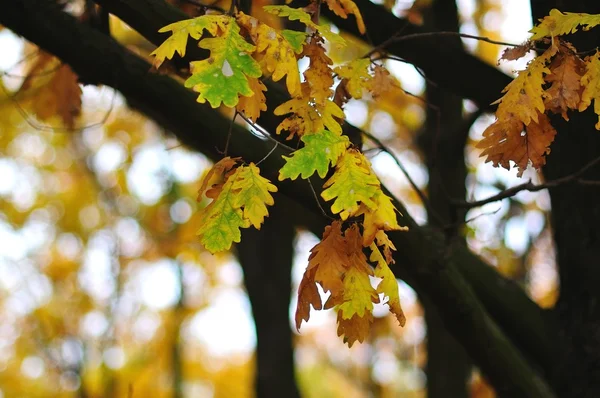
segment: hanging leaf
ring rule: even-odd
[[[358,29],[361,34],[365,34],[366,30],[362,16],[358,8],[355,3],[351,0],[325,0],[328,6],[335,14],[344,19],[347,19],[348,14],[352,14],[356,17]]]
[[[376,203],[373,199],[379,187],[379,181],[372,171],[369,162],[362,153],[354,149],[350,149],[341,157],[336,166],[336,170],[334,174],[324,185],[325,189],[321,194],[322,198],[327,201],[335,199],[331,209],[334,214],[340,214],[341,220],[346,220],[350,215],[355,215],[358,210],[361,203],[370,208],[375,208]]]
[[[600,15],[593,15],[582,13],[563,13],[556,9],[552,9],[549,14],[549,15],[540,20],[542,22],[529,31],[533,34],[530,40],[539,40],[545,37],[553,37],[568,34],[575,33],[580,26],[584,30],[588,30],[600,24]]]
[[[316,172],[321,178],[325,177],[329,169],[330,165],[335,165],[350,143],[347,136],[339,135],[333,133],[327,130],[322,130],[313,134],[303,135],[301,139],[304,142],[305,146],[293,152],[291,157],[282,157],[286,160],[286,164],[280,169],[279,180],[282,181],[288,178],[295,180],[300,174],[302,179],[307,179]]]
[[[382,294],[389,299],[385,302],[389,307],[391,313],[393,313],[398,321],[400,326],[404,326],[406,322],[406,318],[400,304],[398,285],[396,278],[389,267],[376,244],[372,243],[370,247],[372,251],[369,260],[377,264],[374,275],[379,278],[383,278],[377,287],[377,293]]]
[[[222,103],[230,107],[236,106],[240,95],[249,97],[254,94],[247,79],[252,77],[257,78],[261,76],[260,65],[249,55],[255,50],[254,46],[246,42],[240,34],[240,29],[232,17],[223,17],[227,19],[219,24],[220,32],[217,37],[204,39],[199,42],[199,47],[210,50],[210,58],[200,61],[191,62],[192,76],[186,80],[185,86],[193,88],[199,95],[197,101],[203,103],[207,100],[214,109]]]
[[[162,33],[167,32],[172,32],[172,35],[166,40],[156,49],[151,53],[155,58],[153,64],[155,68],[159,68],[165,59],[172,59],[176,51],[182,57],[185,57],[188,35],[198,41],[202,35],[204,30],[207,30],[211,35],[215,36],[220,29],[225,30],[225,25],[229,23],[229,17],[224,15],[204,15],[199,17],[176,22],[161,28],[158,32]]]
[[[248,30],[249,34],[256,46],[255,56],[259,56],[259,63],[265,75],[271,75],[272,81],[278,81],[287,75],[286,84],[288,91],[292,97],[300,94],[300,76],[297,62],[294,50],[287,40],[274,29],[252,17],[240,12],[236,18],[239,24]]]
[[[267,90],[266,86],[258,79],[250,77],[248,80],[249,85],[254,94],[248,97],[243,96],[239,98],[239,101],[236,107],[238,111],[243,113],[247,118],[255,122],[260,115],[260,111],[267,111],[266,98],[264,94]]]

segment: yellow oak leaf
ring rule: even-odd
[[[288,140],[295,135],[301,137],[306,134],[314,133],[325,129],[322,118],[312,104],[308,95],[308,85],[302,84],[303,95],[299,97],[293,98],[278,106],[273,112],[277,116],[293,113],[278,125],[275,133],[279,134],[284,130],[289,132]]]
[[[554,58],[550,67],[551,73],[546,76],[546,81],[552,85],[544,92],[545,98],[544,102],[546,109],[554,113],[561,114],[565,120],[569,120],[566,110],[573,109],[578,109],[582,97],[580,97],[582,88],[581,81],[585,66],[579,57],[569,51],[564,51]]]
[[[356,314],[362,318],[366,312],[372,312],[373,306],[373,301],[378,302],[378,296],[376,290],[371,286],[369,276],[372,275],[372,270],[370,275],[364,272],[362,268],[350,267],[344,276],[344,280],[343,303],[339,305],[338,309],[342,314],[343,319],[348,319],[352,317]]]
[[[376,242],[377,246],[382,247],[385,258],[387,263],[392,265],[394,262],[393,255],[392,251],[396,251],[397,250],[395,246],[388,236],[383,230],[379,230],[376,234]]]
[[[581,84],[584,89],[581,97],[581,101],[578,107],[579,111],[583,111],[589,107],[594,100],[594,112],[599,116],[599,120],[594,127],[598,130],[600,130],[600,52],[596,52],[596,53],[585,58],[585,73],[581,79]]]
[[[335,199],[331,209],[334,214],[340,213],[341,220],[346,220],[348,217],[356,214],[361,203],[368,208],[375,208],[377,204],[374,199],[376,193],[380,186],[379,181],[371,169],[370,162],[366,159],[362,153],[354,149],[350,149],[338,160],[335,173],[324,185],[325,190],[321,194],[322,198],[327,201]]]
[[[537,122],[532,120],[523,133],[524,126],[522,121],[515,118],[498,119],[484,131],[483,138],[476,146],[485,150],[479,156],[487,156],[486,162],[492,161],[495,167],[499,165],[507,169],[510,169],[510,161],[514,162],[518,168],[518,177],[522,175],[530,160],[535,168],[539,168],[545,164],[545,155],[550,152],[549,146],[553,142],[556,132],[546,115],[540,113],[536,117]]]
[[[197,40],[201,37],[204,30],[207,30],[211,35],[215,36],[220,29],[224,30],[225,26],[228,22],[230,17],[223,15],[204,15],[196,18],[179,21],[166,26],[160,29],[159,33],[170,32],[173,34],[151,53],[155,58],[153,64],[155,68],[159,68],[165,59],[171,59],[177,51],[181,57],[185,57],[188,35]]]
[[[333,95],[332,87],[334,82],[333,77],[333,70],[331,69],[332,61],[326,54],[326,51],[323,45],[323,39],[319,36],[315,34],[305,47],[302,55],[309,58],[310,62],[309,66],[304,73],[305,80],[310,88],[309,95],[314,103],[321,106],[325,106],[326,101]]]
[[[249,77],[248,82],[250,88],[254,94],[249,97],[241,96],[236,107],[237,111],[242,113],[249,119],[255,122],[258,118],[261,111],[267,111],[266,100],[264,93],[267,89],[265,85],[257,78]]]
[[[370,247],[372,251],[369,259],[377,264],[374,274],[377,277],[382,279],[377,287],[377,293],[382,294],[388,297],[387,303],[391,313],[393,313],[398,321],[400,326],[404,326],[406,322],[406,318],[401,307],[398,288],[398,284],[396,278],[388,265],[388,262],[385,260],[376,244],[372,243]]]
[[[307,83],[302,83],[302,96],[291,99],[280,105],[273,111],[275,115],[283,115],[292,113],[292,115],[283,120],[278,126],[276,130],[277,135],[284,130],[290,133],[290,138],[294,135],[301,136],[318,132],[326,129],[336,134],[341,135],[342,129],[336,118],[343,119],[345,115],[342,109],[330,100],[326,100],[323,106],[314,105],[312,99],[309,95],[309,89]]]
[[[315,281],[315,275],[317,268],[313,267],[307,268],[299,285],[297,306],[295,314],[295,321],[296,329],[299,330],[303,320],[307,322],[310,318],[310,305],[316,310],[322,310],[322,302]]]
[[[276,30],[252,17],[240,12],[236,17],[239,24],[247,29],[252,40],[256,46],[255,55],[263,71],[263,75],[271,75],[272,81],[278,81],[287,75],[286,82],[287,89],[291,96],[295,96],[300,94],[300,76],[297,62],[295,52],[291,45]]]
[[[337,75],[346,80],[345,87],[349,94],[356,99],[361,99],[363,95],[363,90],[370,90],[372,85],[373,77],[369,73],[369,68],[372,61],[368,58],[358,58],[344,65],[335,68],[334,71]]]
[[[496,115],[499,120],[510,119],[516,118],[526,125],[533,121],[537,122],[538,114],[543,114],[545,110],[543,95],[544,75],[551,73],[546,65],[558,50],[558,46],[552,46],[541,55],[534,59],[524,71],[519,72],[518,76],[502,90],[505,94],[502,98],[493,103],[499,103]]]
[[[270,192],[277,192],[277,187],[260,175],[260,169],[253,163],[247,166],[238,167],[239,172],[232,188],[235,194],[233,200],[234,207],[243,208],[243,217],[251,223],[256,229],[260,229],[261,225],[268,214],[267,206],[274,205],[274,200]]]
[[[406,227],[402,227],[398,224],[396,214],[397,210],[394,206],[390,198],[379,188],[373,197],[373,199],[376,203],[375,207],[370,208],[362,204],[356,215],[358,216],[364,214],[364,219],[363,224],[364,228],[363,235],[363,246],[369,246],[375,239],[376,235],[379,230],[389,231],[394,230],[406,230]]]
[[[581,26],[583,30],[588,30],[600,24],[600,14],[570,13],[563,13],[556,9],[552,9],[549,14],[549,15],[540,20],[542,22],[529,31],[533,34],[530,40],[538,40],[547,37],[551,37],[573,33]]]
[[[361,34],[365,34],[366,30],[364,22],[361,14],[358,8],[355,3],[351,0],[326,0],[328,7],[337,15],[346,20],[349,14],[354,14],[356,18],[359,31]]]
[[[338,312],[337,319],[338,326],[337,333],[339,337],[344,336],[343,339],[345,343],[347,343],[350,348],[357,340],[360,344],[366,339],[369,333],[371,325],[373,321],[373,316],[371,312],[368,312],[362,317],[356,314],[349,319],[344,319],[341,312]]]

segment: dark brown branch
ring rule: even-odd
[[[469,209],[482,206],[486,204],[512,197],[522,191],[536,192],[541,190],[554,188],[571,183],[578,183],[584,185],[596,185],[591,181],[586,180],[579,178],[594,166],[600,163],[600,156],[587,164],[579,170],[573,173],[557,179],[541,184],[533,184],[530,179],[528,182],[512,187],[485,199],[471,202],[459,200],[452,200],[452,202],[456,207]]]

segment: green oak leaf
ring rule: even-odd
[[[300,175],[302,179],[306,179],[313,175],[316,171],[321,178],[324,178],[329,170],[330,164],[335,165],[350,143],[347,136],[335,134],[327,130],[322,130],[316,133],[305,135],[301,138],[305,145],[304,147],[293,152],[291,157],[282,156],[286,160],[286,164],[281,168],[279,175],[279,180],[282,181],[287,178],[294,180]]]
[[[204,39],[199,43],[200,47],[211,51],[210,57],[206,60],[191,62],[192,76],[186,80],[185,87],[192,87],[199,95],[197,101],[203,103],[208,100],[212,108],[216,108],[222,103],[230,107],[237,105],[240,95],[249,97],[254,94],[249,84],[247,77],[260,77],[262,73],[259,65],[250,55],[256,47],[247,42],[240,34],[240,29],[233,18],[227,16],[228,20],[224,25],[223,33],[217,37]]]

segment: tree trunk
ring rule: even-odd
[[[452,224],[456,226],[446,231],[452,240],[462,241],[457,222],[463,221],[465,212],[458,214],[448,201],[448,196],[455,198],[465,198],[466,194],[465,186],[466,170],[464,159],[464,148],[468,132],[468,126],[463,127],[463,114],[462,99],[454,94],[440,89],[433,84],[426,83],[427,116],[425,127],[418,141],[423,152],[429,175],[428,195],[430,206],[428,217],[429,224],[440,229]],[[423,302],[427,327],[427,393],[429,398],[469,397],[467,383],[471,373],[470,360],[463,347],[448,331],[435,306],[425,298]],[[454,0],[434,0],[425,14],[425,25],[429,30],[452,31],[457,32],[459,28],[458,11]],[[455,38],[451,44],[459,52],[462,48],[460,38]]]
[[[289,312],[291,291],[291,268],[294,250],[294,227],[284,200],[278,198],[278,204],[271,208],[269,216],[260,230],[244,229],[241,241],[237,246],[238,257],[244,271],[244,280],[252,308],[257,336],[255,390],[258,397],[300,397],[296,383],[291,331],[289,317]]]

